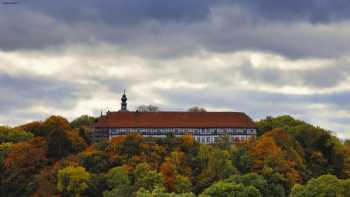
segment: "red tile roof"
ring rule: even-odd
[[[237,112],[108,112],[106,116],[100,117],[95,124],[95,128],[256,128],[255,124],[250,117],[248,117],[245,113]]]

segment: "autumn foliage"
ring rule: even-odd
[[[163,138],[146,138],[134,132],[127,136],[121,136],[104,141],[92,142],[89,136],[94,117],[83,116],[71,122],[59,116],[52,116],[46,120],[29,123],[15,128],[5,127],[0,128],[0,136],[2,140],[0,146],[0,196],[33,196],[37,197],[56,196],[129,196],[134,197],[163,196],[167,197],[248,196],[277,197],[310,195],[316,192],[329,192],[341,196],[347,195],[350,175],[350,143],[340,141],[330,132],[295,119],[289,116],[283,116],[265,119],[258,122],[259,133],[257,138],[244,141],[237,141],[233,144],[227,136],[221,136],[216,144],[208,145],[197,143],[190,134],[178,138],[169,133]],[[335,186],[340,189],[331,189]]]

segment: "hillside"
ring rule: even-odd
[[[144,138],[137,134],[115,138],[111,141],[105,141],[92,144],[90,137],[90,126],[95,119],[93,117],[83,116],[71,122],[59,116],[53,116],[42,122],[33,122],[13,128],[5,127],[0,127],[0,196],[16,197],[21,196],[102,196],[106,197],[117,196],[156,197],[188,197],[197,196],[204,197],[213,196],[272,197],[289,196],[293,197],[310,196],[350,196],[350,142],[343,143],[328,131],[288,116],[282,116],[258,121],[259,132],[257,140],[242,141],[232,145],[225,135],[215,145],[206,145],[200,144],[193,140],[191,136],[176,138],[170,134],[163,139]]]

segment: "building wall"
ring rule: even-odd
[[[230,135],[231,140],[246,140],[252,137],[256,137],[257,130],[254,128],[96,128],[94,134],[94,138],[99,139],[103,138],[106,139],[110,139],[114,137],[123,135],[127,135],[132,132],[137,132],[141,134],[146,137],[165,137],[168,132],[174,133],[177,138],[184,135],[192,135],[194,139],[200,143],[206,144],[210,144],[215,143],[216,139],[220,136],[224,134]]]

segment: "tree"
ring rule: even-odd
[[[68,195],[69,196],[79,197],[88,189],[88,185],[91,178],[91,175],[82,167],[66,167],[66,168],[59,170],[58,174],[57,183],[57,189],[58,191]]]
[[[333,175],[324,175],[317,178],[314,178],[309,181],[306,185],[300,185],[298,184],[294,186],[290,195],[290,197],[312,197],[316,196],[325,197],[344,197],[349,196],[350,192],[349,190],[350,188],[350,180],[341,180],[337,179],[337,177]]]
[[[220,149],[214,146],[205,145],[201,145],[196,159],[197,163],[197,168],[201,169],[198,176],[197,176],[195,182],[194,191],[197,193],[201,191],[205,188],[212,184],[213,182],[230,177],[230,176],[238,173],[237,169],[233,165],[232,161],[230,160],[230,156],[229,151]]]
[[[93,173],[99,173],[107,171],[111,165],[109,161],[109,157],[107,153],[103,151],[95,150],[91,152],[86,152],[82,154],[81,164],[89,171]]]
[[[152,170],[151,169],[149,165],[145,163],[142,163],[137,165],[135,170],[134,173],[135,181],[136,191],[141,188],[143,188],[149,191],[152,191],[157,186],[163,186],[163,180],[161,174],[156,171]]]
[[[141,112],[157,112],[159,111],[159,107],[152,105],[141,105],[137,107],[136,110],[136,111]]]
[[[286,181],[286,189],[289,190],[291,186],[296,183],[300,183],[303,181],[304,159],[304,153],[302,149],[294,137],[290,135],[282,129],[274,129],[274,130],[267,132],[262,136],[258,140],[255,145],[250,148],[250,153],[253,159],[252,171],[257,172],[262,172],[263,169],[267,167],[271,168],[283,175]]]
[[[184,193],[191,192],[192,188],[192,184],[189,178],[181,175],[177,175],[179,176],[176,176],[175,181],[175,192],[178,193]]]
[[[259,190],[260,193],[265,197],[270,197],[271,195],[271,193],[269,193],[269,187],[268,183],[264,178],[264,177],[255,173],[247,173],[249,174],[240,175],[236,175],[232,176],[225,180],[225,182],[235,183],[237,184],[241,184],[247,187],[250,186],[252,186]]]
[[[0,145],[0,170],[2,173],[5,169],[4,168],[4,161],[8,153],[9,153],[12,146],[12,143],[3,143],[1,144]],[[2,177],[0,174],[0,182],[1,184],[1,179]]]
[[[183,193],[179,194],[171,193],[167,193],[164,187],[157,186],[153,191],[149,191],[142,188],[136,193],[136,197],[194,197],[196,196],[192,193]]]
[[[79,128],[91,127],[96,120],[96,118],[91,116],[85,115],[83,115],[73,120],[70,124],[71,127],[74,128],[78,129]]]
[[[331,173],[336,175],[340,177],[346,177],[346,174],[343,174],[346,166],[343,161],[346,161],[346,155],[343,150],[342,144],[337,138],[333,136],[331,132],[318,127],[316,127],[303,121],[297,120],[289,116],[278,116],[280,117],[270,118],[272,117],[257,122],[258,128],[259,126],[258,132],[259,130],[258,136],[276,128],[281,128],[289,134],[295,138],[302,148],[305,154],[305,179],[307,180],[313,177],[317,177],[323,174]]]
[[[242,173],[246,173],[250,171],[253,163],[253,159],[250,154],[248,148],[242,145],[238,145],[231,150],[231,159],[235,167]]]
[[[269,197],[285,197],[289,190],[289,185],[287,185],[285,177],[277,171],[271,167],[265,166],[261,172],[261,174],[268,183],[268,187],[266,189],[269,191],[267,192]]]
[[[8,127],[0,126],[0,144],[3,143],[15,143],[32,139],[33,138],[33,134],[29,132],[27,132],[18,128],[12,128]]]
[[[190,108],[189,107],[188,112],[206,112],[208,111],[204,108],[196,106]]]
[[[58,116],[51,116],[43,122],[36,136],[48,136],[53,130],[57,130],[58,129],[67,131],[72,129],[69,124],[69,123],[65,118]]]
[[[176,167],[169,159],[162,163],[162,164],[160,168],[160,171],[162,175],[164,178],[164,183],[168,190],[169,191],[174,191],[175,189],[175,178],[177,173],[176,171]]]
[[[73,145],[69,138],[67,134],[63,128],[54,128],[48,136],[48,156],[53,159],[58,160],[66,156],[72,152],[72,149]]]
[[[241,184],[229,183],[230,182],[219,181],[208,188],[204,190],[204,192],[198,197],[209,197],[213,196],[218,197],[260,197],[262,196],[258,189],[257,189],[253,186],[249,186],[247,187]]]
[[[91,116],[86,115],[82,115],[71,122],[70,125],[73,129],[75,129],[79,130],[79,136],[83,138],[87,144],[91,144],[92,139],[91,141],[92,126],[96,120],[96,118]]]
[[[106,177],[105,174],[101,173],[102,174],[92,174],[92,175],[89,186],[88,190],[85,192],[86,196],[93,197],[99,197],[103,196],[103,192],[108,190],[109,189],[107,183]]]
[[[71,129],[63,127],[53,127],[53,128],[47,137],[48,141],[48,150],[49,158],[54,160],[58,160],[70,154],[78,152],[82,150],[86,147],[86,145],[85,141],[81,138],[76,130]]]
[[[55,164],[51,166],[47,166],[40,171],[40,173],[35,176],[35,192],[32,196],[44,197],[45,196],[54,196],[58,193],[57,186],[57,174],[59,170],[63,168],[58,161]]]
[[[34,121],[20,126],[17,128],[24,130],[24,131],[32,133],[35,136],[40,136],[42,132],[42,122],[38,121]]]
[[[117,144],[118,153],[120,154],[127,155],[128,158],[130,158],[140,153],[141,151],[140,147],[142,144],[143,140],[143,136],[138,133],[134,132],[130,134],[127,137],[121,141],[121,143]]]
[[[103,196],[106,197],[121,196],[125,195],[126,196],[131,195],[132,190],[131,186],[131,182],[125,170],[121,167],[116,167],[109,170],[106,176],[107,178],[107,183],[110,189],[111,190],[103,192]]]
[[[232,144],[233,144],[231,138],[230,140],[230,136],[226,133],[222,134],[224,135],[219,136],[215,142],[215,145],[221,149],[227,150],[231,148]]]
[[[0,185],[1,191],[5,191],[8,196],[14,196],[27,195],[33,191],[33,176],[38,173],[47,162],[47,143],[45,139],[41,137],[36,137],[30,140],[18,143],[12,144],[6,155],[3,164],[5,170],[0,173],[3,178]]]

